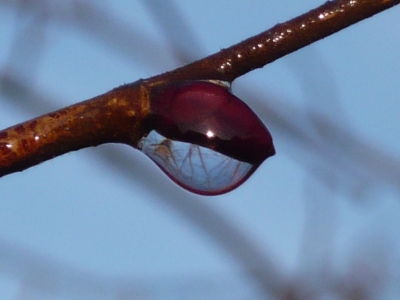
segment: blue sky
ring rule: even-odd
[[[336,280],[368,282],[375,274],[389,274],[378,298],[397,299],[400,292],[394,283],[399,279],[400,201],[399,86],[400,54],[399,8],[394,8],[239,78],[233,85],[232,91],[252,107],[269,128],[273,136],[277,154],[266,161],[246,183],[230,193],[212,198],[190,194],[174,184],[143,154],[126,146],[108,145],[67,154],[20,173],[0,178],[0,294],[2,299],[42,298],[55,299],[124,299],[140,295],[149,299],[261,299],[260,284],[248,269],[262,265],[274,284],[282,278],[304,287],[329,285]],[[175,1],[177,12],[168,11],[155,1],[155,8],[142,1],[63,1],[56,5],[49,1],[33,1],[34,6],[18,10],[14,1],[0,1],[0,70],[2,78],[15,79],[29,89],[26,96],[17,88],[7,93],[3,80],[0,87],[0,127],[5,128],[43,113],[96,96],[117,86],[173,69],[189,61],[220,50],[319,5],[323,1],[229,1]],[[77,11],[85,17],[77,18],[72,3],[82,3],[99,12],[101,21],[96,25],[81,5]],[[163,21],[164,15],[174,16],[171,31]],[[328,288],[320,292],[327,297],[338,292]],[[174,43],[182,52],[181,57],[172,51]]]

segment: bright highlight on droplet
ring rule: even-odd
[[[148,156],[174,181],[184,188],[195,193],[206,195],[216,195],[225,193],[237,187],[247,179],[267,157],[274,155],[275,151],[270,133],[261,121],[247,105],[228,90],[227,86],[205,81],[192,81],[171,84],[152,90],[150,96],[151,113],[143,122],[144,131],[147,132],[139,142],[138,147]]]
[[[206,135],[208,135],[206,136],[210,138],[214,137],[214,133],[213,132],[209,130],[210,131],[207,131]]]

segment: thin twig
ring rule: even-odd
[[[182,80],[213,79],[231,82],[235,79],[255,69],[260,68],[286,55],[317,41],[400,3],[400,0],[341,0],[337,1],[329,1],[317,8],[284,23],[276,25],[270,29],[210,56],[183,67],[152,78],[149,80]]]

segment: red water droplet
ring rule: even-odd
[[[201,81],[183,82],[172,84],[153,90],[150,96],[151,114],[145,121],[146,127],[157,132],[157,138],[152,142],[143,138],[139,147],[159,165],[165,173],[182,186],[196,193],[211,195],[224,193],[236,187],[246,180],[265,159],[275,154],[272,138],[268,130],[254,112],[242,101],[223,86],[209,82]],[[154,139],[154,132],[150,139]]]

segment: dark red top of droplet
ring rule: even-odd
[[[275,154],[272,138],[268,130],[254,112],[241,100],[224,87],[210,82],[194,81],[176,83],[153,90],[150,96],[151,115],[147,121],[147,125],[167,138],[195,144],[209,148],[236,159],[257,165],[261,164],[266,158]]]

